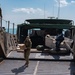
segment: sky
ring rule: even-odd
[[[11,25],[12,28],[12,23],[16,24],[14,25],[17,26],[18,24],[25,23],[23,22],[27,19],[38,19],[43,18],[41,19],[46,18],[53,17],[57,18],[58,17],[60,19],[69,19],[74,21],[75,23],[75,0],[0,0],[0,6],[2,9],[2,14],[3,18],[2,16],[3,22],[2,20],[3,26],[7,27],[7,21],[10,21]],[[59,9],[61,10],[58,10]]]

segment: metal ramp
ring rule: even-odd
[[[4,61],[0,63],[0,75],[75,75],[75,64],[73,62],[69,61],[61,61],[63,62],[59,61],[30,61],[29,67],[26,67],[24,66],[25,60],[4,60]]]
[[[23,52],[11,51],[7,57],[7,59],[3,60],[0,64],[0,75],[74,75],[75,73],[75,65],[73,60],[72,62],[72,55],[71,54],[69,55],[62,55],[64,56],[60,55],[51,55],[47,53],[44,54],[40,53],[31,53],[29,58],[30,60],[30,62],[29,67],[25,67],[25,61],[23,56]]]
[[[34,60],[32,59],[37,60],[73,60],[73,57],[71,53],[68,55],[59,55],[61,54],[55,55],[56,54],[52,55],[51,54],[47,52],[48,53],[35,52],[31,52],[29,58],[30,59]],[[12,51],[8,54],[7,58],[11,58],[24,59],[24,53],[22,52]]]

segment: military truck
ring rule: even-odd
[[[25,22],[21,24],[17,25],[17,35],[19,43],[23,43],[27,35],[29,35],[32,41],[32,48],[35,48],[39,46],[41,47],[48,48],[51,50],[54,50],[56,46],[56,41],[51,39],[51,38],[56,39],[56,37],[58,33],[57,31],[59,31],[60,32],[61,30],[64,35],[64,41],[61,43],[60,47],[61,49],[65,49],[69,51],[70,50],[73,48],[74,41],[73,41],[75,26],[74,25],[74,21],[73,20],[63,19],[28,19],[26,20],[25,21]]]

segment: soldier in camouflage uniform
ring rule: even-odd
[[[31,40],[29,36],[27,36],[24,42],[25,46],[26,46],[24,50],[24,57],[26,61],[25,65],[28,67],[29,61],[30,50],[32,45],[32,44]]]

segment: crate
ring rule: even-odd
[[[23,50],[25,49],[25,44],[18,44],[18,45],[22,51]]]

